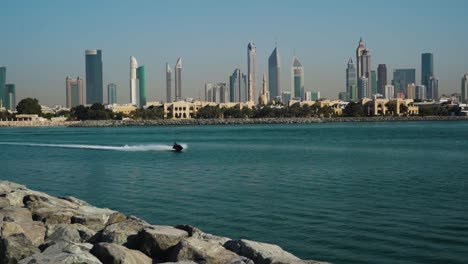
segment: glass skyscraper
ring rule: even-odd
[[[346,91],[348,94],[349,99],[355,101],[357,100],[357,72],[356,67],[352,59],[353,58],[350,58],[347,65],[346,74]]]
[[[79,105],[83,105],[83,80],[79,78],[73,79],[66,77],[66,104],[67,108],[71,108]]]
[[[4,107],[9,110],[14,111],[16,107],[16,97],[15,84],[5,84],[5,103]]]
[[[387,84],[387,69],[386,64],[380,64],[378,65],[377,74],[377,93],[381,94],[385,94],[385,87]]]
[[[433,55],[432,53],[431,53],[423,53],[421,56],[421,84],[426,86],[424,87],[429,87],[429,84],[431,77],[434,77]]]
[[[171,103],[172,101],[171,88],[172,90],[172,71],[170,66],[169,63],[166,63],[166,103]]]
[[[416,73],[416,69],[395,69],[393,72],[393,76],[392,85],[394,85],[395,93],[402,93],[407,94],[407,91],[406,91],[408,84],[411,84],[416,82],[415,77]]]
[[[255,44],[251,41],[248,43],[247,50],[247,82],[252,84],[252,95],[256,95],[256,48]],[[254,98],[248,98],[249,97],[249,93],[247,93],[247,100],[244,101],[248,101],[250,99],[254,100]]]
[[[182,58],[178,58],[178,59],[175,66],[175,101],[178,101],[182,99],[181,90],[182,92]]]
[[[116,84],[112,83],[110,83],[109,85],[108,83],[107,90],[108,100],[108,104],[116,104],[117,102],[117,88]]]
[[[5,92],[6,74],[6,67],[0,67],[0,105],[5,107],[6,109],[6,96]]]
[[[277,47],[275,47],[275,48],[270,56],[268,60],[268,81],[270,97],[274,98],[281,95],[280,82],[280,59]]]
[[[371,95],[376,94],[377,92],[377,76],[376,71],[371,71],[371,86],[372,84],[371,91]]]
[[[103,103],[103,71],[102,54],[101,50],[86,50],[85,54],[86,54],[85,62],[86,64],[86,104]]]
[[[232,102],[243,102],[247,101],[247,79],[246,75],[242,73],[240,69],[236,69],[230,77],[230,86],[229,101]]]
[[[304,70],[302,65],[296,57],[294,57],[294,58],[291,71],[292,79],[292,93],[294,98],[301,98],[301,100],[304,96]]]
[[[139,91],[139,107],[141,107],[145,106],[147,101],[146,92],[146,73],[145,66],[141,66],[137,68],[137,75]]]

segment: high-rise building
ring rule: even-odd
[[[415,83],[411,83],[407,85],[406,92],[406,98],[411,99],[416,99],[416,85]]]
[[[138,101],[139,97],[138,92],[137,73],[138,63],[135,57],[131,56],[130,59],[130,101],[132,105],[138,106]]]
[[[350,58],[347,65],[346,74],[346,92],[347,92],[350,99],[356,101],[357,99],[357,73],[355,65],[353,62],[352,58]]]
[[[370,98],[370,94],[369,79],[366,77],[363,76],[359,78],[358,83],[358,99],[369,98]]]
[[[407,93],[406,89],[408,85],[409,84],[416,83],[415,76],[416,70],[414,69],[395,69],[393,72],[393,76],[392,85],[394,85],[395,91],[395,93]]]
[[[171,103],[172,101],[172,97],[171,93],[172,87],[172,71],[170,66],[169,63],[166,63],[166,103]]]
[[[464,102],[468,101],[468,74],[465,74],[462,79],[461,84],[461,98],[462,102]]]
[[[371,89],[371,93],[372,95],[377,94],[377,76],[376,71],[371,71],[371,85],[372,85]]]
[[[179,101],[182,100],[182,58],[179,57],[175,66],[175,101]]]
[[[377,93],[382,94],[384,94],[385,88],[385,87],[387,84],[387,69],[386,64],[380,64],[378,65],[377,74]]]
[[[5,107],[6,103],[5,93],[6,75],[6,67],[0,67],[0,106],[1,106]]]
[[[389,100],[394,99],[395,95],[395,93],[394,86],[392,85],[385,85],[384,89],[384,93],[385,99]]]
[[[225,83],[218,83],[217,86],[218,86],[219,94],[219,103],[225,103],[229,102],[229,93],[227,88],[227,84]]]
[[[247,101],[247,79],[246,75],[242,73],[240,69],[236,69],[230,77],[230,90],[229,97],[230,95],[229,101],[232,102],[243,102]]]
[[[5,84],[5,97],[6,99],[5,108],[11,111],[14,111],[16,108],[16,97],[15,84]]]
[[[312,99],[312,92],[310,91],[306,91],[304,94],[304,101],[311,101]]]
[[[145,106],[147,101],[146,92],[146,72],[144,64],[143,66],[138,67],[136,72],[138,81],[138,93],[139,97],[138,104],[139,107],[143,107]]]
[[[78,77],[75,79],[69,78],[67,75],[66,80],[66,106],[67,108],[71,108],[79,105],[83,105],[83,80]]]
[[[288,104],[288,103],[291,99],[291,92],[283,91],[281,94],[281,102],[285,103],[283,104]]]
[[[415,95],[414,99],[421,100],[426,100],[426,87],[423,85],[416,85],[415,90]]]
[[[269,92],[271,97],[274,98],[281,95],[280,80],[280,58],[279,54],[278,49],[276,46],[269,58],[268,63],[268,70]]]
[[[248,43],[247,50],[247,74],[248,78],[247,82],[252,84],[252,90],[253,94],[256,94],[256,48],[255,44],[251,41]],[[253,102],[253,100],[255,99],[251,98]],[[250,98],[248,98],[249,100],[250,102]]]
[[[86,72],[86,104],[103,103],[103,71],[102,54],[101,50],[86,50],[85,54]]]
[[[297,58],[298,57],[294,57],[291,70],[292,82],[292,96],[295,98],[303,98],[304,96],[304,69],[302,65]]]
[[[438,95],[438,88],[439,82],[438,78],[434,77],[431,77],[429,82],[429,86],[427,88],[427,99],[437,100],[439,96]]]
[[[206,83],[205,86],[205,101],[209,102],[224,103],[228,101],[227,94],[227,90],[226,83]]]
[[[361,65],[361,57],[363,52],[366,48],[366,46],[361,36],[357,49],[356,50],[356,54],[357,72],[357,78],[359,78],[363,76],[363,74],[361,70],[362,69],[360,63]]]
[[[357,77],[361,77],[363,76],[370,79],[371,77],[371,59],[370,50],[368,50],[367,48],[363,50],[360,58],[361,60],[359,64],[360,68],[361,67],[360,71],[362,75]]]
[[[312,91],[311,94],[311,99],[312,101],[316,101],[320,99],[321,98],[321,94],[320,91]]]
[[[433,53],[423,53],[421,56],[421,84],[427,86],[425,87],[429,87],[430,78],[435,76],[434,75],[433,57]]]
[[[264,105],[268,104],[268,95],[267,86],[266,77],[264,73],[263,75],[263,86],[262,91],[259,97],[259,103],[260,105]]]
[[[344,101],[348,101],[350,100],[348,92],[340,92],[338,98],[339,96],[339,100]]]
[[[116,84],[112,83],[109,83],[107,87],[108,103],[109,105],[116,104],[117,102],[117,88]]]

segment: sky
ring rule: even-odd
[[[116,83],[118,87],[118,103],[129,103],[129,57],[135,55],[140,65],[146,65],[148,101],[165,100],[165,63],[169,62],[173,68],[178,57],[183,57],[182,90],[183,97],[204,98],[204,83],[227,82],[235,67],[247,72],[247,44],[251,39],[257,46],[257,92],[261,85],[262,74],[267,72],[267,61],[277,42],[281,60],[281,89],[288,92],[291,88],[290,67],[295,54],[304,66],[306,91],[320,91],[323,98],[337,98],[339,92],[345,90],[345,69],[350,56],[354,60],[359,38],[363,38],[371,52],[373,71],[380,64],[387,64],[389,83],[392,78],[392,70],[398,68],[416,68],[416,82],[420,82],[421,53],[434,53],[435,76],[439,78],[440,94],[460,92],[461,75],[468,73],[468,0],[356,0],[329,0],[325,1],[305,0],[142,0],[129,1],[109,0],[96,1],[88,0],[73,1],[69,0],[2,0],[0,16],[1,31],[0,50],[0,66],[7,66],[7,83],[16,83],[17,101],[27,97],[35,97],[43,104],[51,106],[58,104],[65,105],[65,76],[85,78],[85,49],[102,49],[104,84]]]

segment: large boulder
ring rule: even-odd
[[[139,231],[146,227],[150,226],[148,223],[140,219],[134,217],[130,217],[122,222],[120,222],[106,226],[102,231],[100,241],[104,242],[113,243],[126,246],[130,248],[137,248],[136,241],[137,235]]]
[[[33,221],[25,222],[3,222],[1,229],[1,237],[6,238],[12,235],[17,234],[24,234],[27,239],[36,247],[44,242],[45,230],[44,224],[40,222]]]
[[[230,238],[212,235],[212,234],[205,233],[199,229],[190,225],[178,225],[174,227],[185,231],[189,234],[189,237],[197,238],[198,239],[212,242],[216,242],[220,244],[220,245],[224,245],[224,243],[230,240]]]
[[[56,241],[62,240],[79,243],[80,242],[82,243],[87,242],[94,236],[96,232],[80,224],[52,224],[47,226],[45,237],[46,236],[45,240],[49,240]]]
[[[138,234],[137,240],[139,241],[138,249],[147,255],[160,261],[165,259],[167,254],[167,250],[175,246],[183,239],[188,237],[188,232],[175,228],[171,226],[156,226],[154,225],[149,227],[143,228]]]
[[[62,208],[62,209],[50,207],[45,207],[35,210],[33,213],[33,219],[36,221],[40,221],[46,224],[46,225],[55,224],[70,224],[72,218],[76,212],[70,209]]]
[[[33,220],[31,211],[26,208],[19,208],[11,206],[8,206],[1,209],[0,210],[0,217],[3,221],[18,222],[28,222]]]
[[[15,264],[20,260],[28,257],[36,253],[40,252],[40,250],[32,244],[32,243],[24,234],[18,233],[20,234],[14,234],[7,237],[2,237],[0,241],[0,263],[5,264]]]
[[[147,256],[141,252],[136,250],[129,249],[123,246],[115,244],[109,243],[99,243],[94,245],[90,252],[99,259],[102,263],[109,264],[152,264],[152,259]]]
[[[168,261],[184,261],[191,260],[200,263],[220,264],[231,263],[244,264],[246,263],[253,264],[253,262],[244,257],[241,257],[233,252],[226,249],[216,241],[209,242],[209,241],[199,239],[194,237],[189,237],[191,238],[184,239],[175,247],[171,251],[168,257]]]
[[[38,253],[21,260],[18,264],[79,264],[83,263],[92,264],[101,264],[103,263],[88,251],[92,248],[92,244],[82,244],[63,241],[52,245],[46,248],[42,253]]]
[[[99,208],[91,206],[80,206],[78,210],[76,215],[71,218],[71,223],[76,223],[81,224],[93,230],[98,231],[104,228],[107,224],[111,215],[112,215],[116,212],[109,209],[103,208]]]
[[[243,240],[231,240],[225,243],[224,246],[227,249],[241,256],[243,256],[254,261],[255,264],[290,263],[302,261],[300,259],[290,253],[285,251],[277,245],[263,243],[247,240],[241,239]]]

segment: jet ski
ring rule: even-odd
[[[173,147],[172,147],[175,152],[181,152],[183,149],[183,147],[175,142],[174,141]]]

